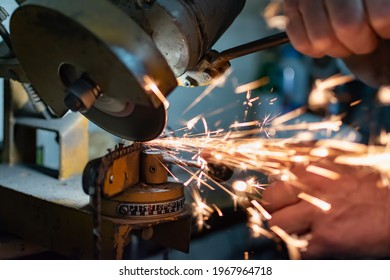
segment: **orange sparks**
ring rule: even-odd
[[[205,227],[208,228],[209,226],[205,223],[209,218],[214,211],[210,206],[208,206],[202,198],[197,188],[193,188],[191,193],[193,197],[194,201],[192,204],[193,208],[193,212],[192,213],[196,220],[199,232],[200,231]]]
[[[231,125],[230,128],[240,128],[244,127],[259,126],[259,122],[257,121],[250,121],[252,122],[248,122],[242,123],[236,122]]]
[[[333,180],[337,180],[340,178],[340,174],[338,173],[325,168],[319,167],[320,166],[309,165],[306,169],[306,171],[313,173],[326,178]]]
[[[315,83],[317,91],[318,90],[329,90],[341,85],[345,84],[354,80],[355,79],[353,76],[349,75],[343,75],[337,74],[339,75],[335,75],[325,80],[321,81],[322,80],[317,80]]]
[[[361,103],[363,101],[361,100],[357,100],[355,101],[351,103],[350,102],[350,107],[353,107]]]
[[[330,210],[332,205],[324,201],[305,193],[301,193],[297,196],[301,199],[306,201],[326,212]]]
[[[149,76],[145,76],[144,78],[145,84],[146,82],[145,89],[147,91],[152,91],[155,95],[161,102],[164,106],[165,109],[168,109],[170,105],[169,101],[168,101],[164,95],[160,90],[156,84]]]
[[[279,227],[277,226],[272,226],[271,229],[274,233],[282,239],[287,245],[288,251],[289,251],[290,259],[300,259],[299,249],[300,250],[304,250],[307,248],[308,244],[308,240],[304,240],[296,238],[290,235]]]
[[[282,0],[273,0],[265,7],[263,15],[268,27],[273,28],[275,28],[281,30],[285,30],[287,25],[287,18],[286,16],[282,14],[283,9],[282,4],[283,6]]]
[[[344,141],[332,139],[329,139],[325,140],[320,140],[316,142],[316,146],[324,148],[330,148],[335,149],[340,151],[357,153],[358,154],[365,154],[367,151],[367,146],[363,144],[350,142],[351,141]]]
[[[199,116],[197,116],[193,118],[189,121],[187,123],[187,128],[188,130],[192,130],[195,126],[197,123],[202,117],[200,114]]]
[[[256,200],[252,200],[251,202],[253,206],[255,206],[257,210],[261,213],[266,220],[270,220],[272,217],[264,208],[264,207],[259,204]]]
[[[254,238],[255,237],[260,237],[261,235],[266,237],[267,238],[272,239],[274,237],[272,233],[268,231],[261,226],[257,224],[254,224],[250,225],[250,227],[253,233]]]
[[[324,147],[317,147],[319,148],[314,148],[310,151],[310,155],[315,157],[324,158],[328,156],[329,154],[329,149],[328,149]]]
[[[213,83],[208,86],[199,97],[194,100],[183,112],[183,114],[186,114],[188,112],[194,107],[202,100],[206,97],[211,94],[214,89],[218,87],[223,85],[226,81],[227,77],[231,74],[232,70],[229,68],[225,73],[213,81]]]
[[[386,105],[390,105],[390,86],[383,86],[379,89],[378,94],[378,99],[381,104]]]
[[[233,189],[235,189],[237,191],[241,192],[245,192],[248,188],[248,186],[246,182],[242,181],[234,181],[232,185]]]
[[[284,230],[277,226],[272,226],[270,229],[283,240],[286,244],[291,245],[291,246],[296,248],[303,249],[307,248],[308,244],[308,242],[309,241],[296,238],[293,237],[286,232]]]
[[[308,103],[311,108],[323,108],[330,104],[337,103],[337,98],[332,90],[336,87],[354,80],[354,77],[349,75],[347,76],[339,75],[335,75],[325,80],[318,80],[315,82],[315,86],[313,90],[309,93]]]
[[[336,120],[338,121],[333,121],[313,122],[303,123],[287,125],[279,125],[274,127],[276,130],[281,131],[303,130],[316,131],[320,130],[324,130],[339,131],[342,124],[342,121]]]
[[[215,209],[220,217],[224,216],[223,215],[223,212],[221,210],[217,205],[213,204],[214,209]]]
[[[249,214],[250,214],[250,218],[249,221],[254,224],[262,224],[262,221],[260,213],[253,208],[251,207],[247,207],[246,209]]]
[[[264,86],[265,84],[266,86],[269,82],[269,78],[267,77],[263,77],[255,81],[239,86],[235,89],[235,93],[238,94],[248,92]]]
[[[343,164],[353,166],[362,166],[369,167],[373,168],[377,170],[384,176],[390,178],[390,151],[385,151],[382,149],[378,151],[372,150],[369,154],[351,155],[340,155],[335,159],[335,163]]]

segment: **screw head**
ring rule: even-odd
[[[112,184],[114,181],[114,176],[112,173],[109,177],[109,182]]]
[[[118,212],[120,216],[125,216],[127,215],[129,210],[128,207],[129,206],[124,205],[120,205],[118,209]]]

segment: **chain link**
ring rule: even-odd
[[[97,172],[92,174],[97,174],[94,178],[90,178],[89,184],[95,189],[91,196],[91,205],[93,213],[93,255],[95,259],[101,259],[101,246],[102,242],[101,229],[101,194],[106,176],[109,169],[112,165],[114,161],[122,157],[128,156],[131,153],[140,151],[143,149],[143,145],[137,142],[126,147],[121,143],[117,145],[113,151],[109,150],[108,154],[102,157],[96,169]]]

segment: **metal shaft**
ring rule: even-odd
[[[277,34],[270,36],[248,43],[235,47],[226,50],[221,52],[216,56],[215,61],[217,63],[224,61],[229,61],[236,58],[240,57],[260,51],[270,48],[278,46],[289,42],[289,38],[285,32],[282,32]]]

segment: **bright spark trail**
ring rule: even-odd
[[[252,178],[245,181],[237,181],[229,186],[218,182],[208,175],[209,164],[222,165],[234,170],[255,171],[299,187],[303,186],[298,177],[294,172],[293,166],[304,165],[307,171],[334,181],[338,180],[341,175],[333,170],[329,170],[318,164],[321,160],[326,159],[334,165],[346,165],[372,169],[380,173],[382,178],[382,186],[388,186],[390,181],[390,152],[387,141],[385,146],[368,146],[352,142],[332,139],[316,140],[315,133],[324,132],[326,136],[331,132],[339,132],[343,124],[339,116],[328,117],[322,121],[308,122],[291,122],[307,112],[306,108],[302,107],[281,116],[274,117],[266,116],[263,121],[237,122],[231,125],[229,131],[218,130],[210,131],[204,116],[200,115],[189,121],[184,129],[190,131],[198,123],[203,124],[204,132],[194,135],[189,132],[183,137],[177,137],[170,135],[145,143],[150,148],[159,150],[166,156],[175,159],[175,163],[188,173],[190,178],[185,185],[196,184],[192,186],[193,206],[193,214],[196,219],[199,231],[204,227],[208,227],[206,222],[215,211],[221,217],[224,212],[216,205],[208,206],[201,195],[200,187],[205,186],[210,189],[215,185],[227,193],[231,198],[233,203],[242,206],[248,213],[248,225],[255,237],[263,236],[270,238],[283,240],[287,245],[291,258],[299,258],[299,252],[307,246],[308,240],[300,239],[290,236],[280,228],[276,227],[268,229],[263,222],[272,218],[262,206],[261,193],[266,186],[257,182]],[[351,76],[335,76],[324,81],[318,81],[311,94],[324,95],[332,95],[333,87],[352,80]],[[297,196],[326,212],[331,210],[331,205],[327,202],[303,192]],[[269,136],[282,131],[288,131],[294,135],[288,138],[273,138]],[[259,81],[241,87],[239,92],[246,88],[258,87]],[[191,161],[182,159],[179,155],[183,152],[190,155]],[[386,134],[381,137],[386,140],[390,137]],[[196,172],[189,171],[193,167],[198,168]],[[248,93],[248,102],[253,99]],[[326,98],[327,102],[332,102],[331,98]]]
[[[189,121],[180,131],[189,131],[182,137],[175,137],[171,134],[145,144],[151,148],[160,150],[164,155],[175,159],[175,163],[191,176],[184,185],[190,187],[193,200],[193,213],[199,230],[208,226],[206,222],[215,211],[221,217],[224,212],[216,205],[208,206],[201,193],[200,187],[204,186],[212,190],[214,184],[230,196],[234,205],[238,204],[246,211],[248,218],[247,223],[254,237],[264,237],[285,243],[291,259],[300,259],[300,253],[306,249],[310,241],[310,236],[299,237],[289,234],[278,226],[267,227],[265,222],[273,218],[262,205],[261,193],[268,184],[261,184],[252,177],[247,180],[236,180],[230,186],[217,182],[207,175],[209,164],[222,165],[231,169],[260,172],[268,176],[269,180],[281,180],[297,188],[303,189],[303,184],[294,172],[294,166],[303,165],[307,171],[336,182],[341,175],[318,164],[325,159],[333,165],[356,166],[379,172],[382,180],[381,187],[390,187],[390,134],[382,132],[378,141],[382,146],[364,145],[355,143],[355,135],[352,131],[346,140],[331,139],[331,135],[340,131],[342,127],[342,116],[328,116],[323,120],[315,122],[297,122],[298,118],[307,112],[307,107],[302,107],[280,116],[266,115],[262,121],[245,121],[248,109],[254,105],[264,103],[261,97],[252,97],[252,91],[268,83],[269,79],[265,77],[237,87],[235,94],[246,94],[246,99],[243,104],[246,108],[244,122],[232,123],[228,131],[220,130],[210,131],[205,119],[208,115],[201,114]],[[322,81],[316,80],[313,89],[308,96],[308,105],[311,109],[324,108],[338,101],[333,91],[335,87],[353,81],[354,77],[337,75]],[[287,21],[283,13],[283,0],[272,0],[265,9],[263,16],[269,27],[285,30]],[[331,211],[332,205],[301,190],[296,197],[317,207],[324,212]],[[225,82],[226,75],[210,86],[188,106],[184,113],[195,107],[202,99],[211,94],[213,89]],[[378,93],[378,100],[385,105],[390,105],[390,87],[382,87]],[[191,129],[202,120],[205,133],[191,134]],[[235,105],[230,103],[229,107],[216,109],[210,116],[221,113]],[[294,135],[288,138],[276,138],[277,132],[284,132]],[[329,139],[318,140],[316,132],[320,132]],[[350,107],[358,106],[363,100],[351,102]],[[180,158],[182,154],[190,155],[191,161]],[[268,103],[273,106],[274,99]],[[189,168],[196,168],[195,173]],[[245,252],[246,260],[249,252]]]

